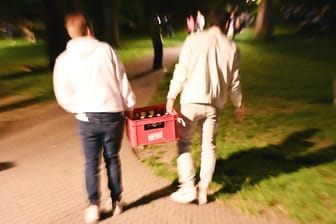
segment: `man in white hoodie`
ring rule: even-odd
[[[90,204],[85,214],[85,221],[88,223],[96,222],[99,218],[99,196],[98,183],[100,154],[103,153],[107,171],[108,185],[110,191],[113,213],[115,215],[121,212],[121,204],[120,203],[122,190],[121,177],[121,171],[119,155],[124,126],[124,112],[132,111],[135,104],[135,96],[132,90],[122,63],[111,46],[105,42],[101,42],[94,38],[86,17],[79,13],[70,14],[65,17],[65,26],[71,39],[67,43],[66,50],[57,57],[54,68],[54,91],[58,102],[61,107],[68,112],[73,114],[78,121],[79,129],[85,160],[85,176],[88,199]]]
[[[229,15],[222,12],[219,7],[211,13],[210,20],[210,28],[206,31],[188,36],[183,45],[180,54],[179,60],[175,68],[167,96],[167,101],[166,108],[168,113],[172,113],[175,100],[180,93],[180,109],[179,116],[181,119],[178,123],[178,131],[179,139],[177,143],[178,152],[177,167],[179,177],[180,187],[176,192],[172,193],[170,197],[173,201],[181,203],[188,203],[198,199],[198,204],[203,204],[207,203],[207,194],[208,188],[213,176],[216,160],[216,135],[218,112],[224,105],[229,97],[235,108],[235,118],[241,122],[244,114],[244,109],[241,90],[239,68],[239,52],[235,43],[228,39],[225,35],[228,23]],[[200,175],[200,180],[198,184],[198,195],[195,183],[195,173],[192,159],[190,149],[194,128],[196,123],[200,124],[202,133],[201,132],[202,145]]]

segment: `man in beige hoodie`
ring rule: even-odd
[[[210,28],[206,31],[188,36],[183,45],[177,65],[176,65],[167,96],[167,101],[166,108],[168,113],[172,113],[175,100],[180,93],[180,107],[178,127],[178,131],[179,139],[177,143],[178,153],[177,166],[180,184],[180,188],[170,196],[173,201],[181,203],[188,203],[198,199],[198,204],[203,204],[207,203],[207,191],[213,176],[216,160],[216,135],[218,112],[224,105],[229,97],[235,108],[235,118],[239,121],[243,120],[244,109],[241,90],[239,68],[239,52],[235,43],[226,37],[225,33],[227,29],[229,16],[228,13],[224,13],[218,8],[211,13],[210,19]],[[200,124],[202,132],[202,146],[200,176],[200,181],[198,184],[198,195],[195,183],[195,173],[192,159],[190,149],[194,128],[196,123]]]

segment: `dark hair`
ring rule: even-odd
[[[219,26],[223,33],[224,32],[226,31],[226,26],[229,20],[230,16],[229,12],[225,9],[222,7],[217,7],[212,10],[211,10],[209,18],[209,22],[210,26]]]

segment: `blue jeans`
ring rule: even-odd
[[[111,198],[114,202],[120,200],[120,196],[122,191],[121,180],[121,166],[119,156],[124,126],[124,119],[122,113],[85,113],[89,120],[88,122],[83,121],[79,121],[79,130],[85,158],[85,175],[86,187],[90,204],[97,204],[99,200],[98,180],[99,176],[99,165],[101,152],[103,152],[104,162],[105,160],[105,166],[107,170],[108,186],[110,190]]]

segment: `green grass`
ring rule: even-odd
[[[0,71],[0,111],[6,111],[37,103],[45,102],[54,100],[52,85],[52,73],[48,68],[48,61],[46,44],[43,40],[39,40],[37,44],[33,44],[23,39],[14,39],[15,45],[12,41],[4,39],[0,39],[0,62],[1,66]],[[135,39],[125,39],[121,40],[121,46],[117,50],[123,62],[126,63],[130,61],[153,53],[152,45],[150,37],[143,36]],[[175,38],[164,38],[164,46],[172,46],[181,43],[184,34],[180,31]]]
[[[336,69],[334,47],[334,37],[328,36],[318,36],[314,37],[299,35],[281,30],[272,42],[265,43],[252,40],[252,30],[246,30],[238,35],[236,40],[241,52],[241,70],[243,90],[247,112],[246,117],[243,123],[237,123],[233,120],[231,104],[223,109],[220,116],[217,143],[217,163],[213,181],[211,185],[217,199],[231,203],[249,213],[260,214],[269,209],[273,209],[297,220],[302,223],[312,223],[327,224],[336,223],[336,105],[332,104],[332,87]],[[158,88],[158,94],[153,98],[152,104],[165,102],[172,70]],[[199,131],[194,138],[192,150],[195,161],[195,166],[199,168],[200,147],[199,138]]]
[[[145,36],[142,36],[137,39],[130,38],[124,39],[121,42],[120,47],[118,51],[124,63],[126,63],[136,58],[140,58],[142,57],[153,53],[153,51],[151,39]],[[174,37],[167,38],[169,37],[163,37],[163,43],[164,47],[170,47],[178,45],[183,41],[186,35],[186,33],[182,31],[179,32],[178,31]]]
[[[15,46],[8,40],[0,40],[0,62],[1,66],[0,71],[0,112],[9,110],[44,101],[53,99],[52,91],[51,74],[47,69],[48,65],[48,60],[46,54],[46,45],[42,42],[38,42],[37,44],[33,44],[23,39],[15,39]]]
[[[0,40],[0,62],[1,66],[0,73],[0,78],[3,76],[10,75],[14,73],[26,72],[31,68],[42,67],[46,67],[48,63],[46,55],[47,51],[44,42],[40,42],[36,44],[33,44],[23,39],[15,39],[15,45],[11,45],[11,42],[8,40]]]

